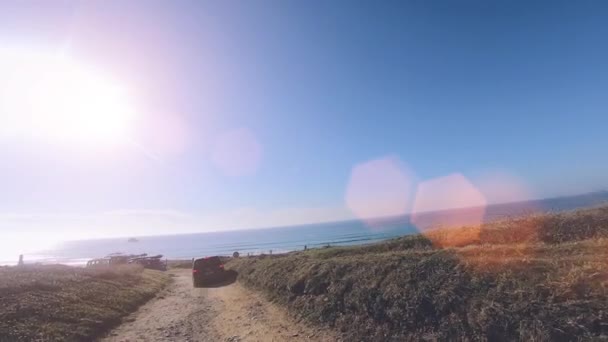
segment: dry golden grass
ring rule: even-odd
[[[578,241],[588,239],[608,237],[608,206],[592,208],[568,212],[548,214],[536,214],[504,219],[482,224],[478,226],[470,226],[436,229],[431,229],[423,232],[424,236],[432,242],[434,246],[441,248],[450,247],[461,247],[471,245],[494,244],[534,243],[539,242],[554,243]]]
[[[583,340],[608,338],[608,206],[565,213],[522,217],[471,227],[428,231],[425,235],[409,236],[373,245],[324,249],[268,258],[242,258],[227,265],[238,271],[240,280],[248,286],[262,290],[272,299],[289,307],[297,315],[313,322],[331,326],[343,332],[347,340],[364,341],[443,340],[488,340],[493,341],[516,340]]]
[[[0,334],[0,341],[90,341],[120,322],[121,318],[149,299],[167,283],[169,279],[165,274],[156,271],[144,270],[140,267],[133,265],[99,269],[88,269],[56,265],[51,266],[0,267]]]

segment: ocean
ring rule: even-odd
[[[603,191],[583,195],[492,205],[482,208],[482,218],[478,214],[481,208],[467,208],[425,213],[419,216],[415,227],[409,216],[404,216],[378,220],[371,225],[367,222],[357,220],[283,227],[161,236],[145,236],[135,237],[137,242],[129,242],[127,237],[119,238],[62,242],[49,249],[24,255],[26,263],[38,262],[43,263],[58,263],[72,265],[83,265],[92,258],[100,258],[112,253],[160,255],[168,259],[187,259],[215,255],[231,255],[236,251],[242,255],[253,254],[274,254],[311,248],[317,248],[329,245],[338,246],[372,243],[400,236],[417,233],[429,227],[450,225],[454,226],[480,223],[480,221],[490,221],[502,218],[530,214],[536,212],[554,212],[592,206],[608,204],[608,192]],[[0,264],[15,264],[17,259],[3,261],[3,257]]]
[[[407,224],[388,224],[382,227],[370,227],[363,222],[354,220],[341,222],[258,229],[159,236],[147,236],[135,237],[136,242],[130,242],[128,238],[119,238],[63,242],[48,250],[24,256],[26,262],[59,263],[73,265],[81,265],[93,258],[100,258],[112,253],[160,255],[168,259],[187,259],[215,255],[231,255],[236,251],[242,255],[253,254],[283,253],[308,248],[316,248],[329,245],[334,246],[362,244],[375,242],[417,232],[414,226]]]

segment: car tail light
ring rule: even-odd
[[[225,267],[223,266],[225,265],[221,264],[220,263],[219,268],[223,269]]]
[[[195,269],[194,270],[193,268],[192,273],[196,273],[199,271]]]

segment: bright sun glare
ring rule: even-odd
[[[0,51],[0,125],[0,135],[18,137],[30,137],[47,140],[85,144],[103,145],[125,143],[129,137],[129,129],[134,118],[134,111],[127,97],[126,89],[121,85],[97,70],[79,63],[67,57],[30,52]]]

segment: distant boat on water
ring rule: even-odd
[[[133,238],[130,238],[126,241],[129,242],[138,242],[139,240],[135,238],[131,237]]]

